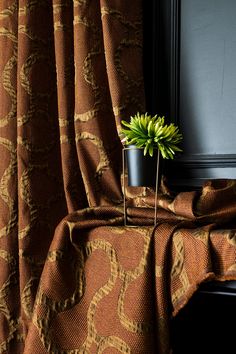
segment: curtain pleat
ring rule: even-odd
[[[1,77],[0,84],[0,352],[5,352],[13,350],[14,346],[20,347],[22,332],[20,328],[20,307],[19,274],[18,249],[19,251],[18,238],[18,192],[17,169],[17,124],[16,120],[17,106],[17,65],[18,33],[18,20],[17,16],[12,16],[13,13],[17,14],[17,3],[4,0],[0,3],[0,51],[1,55],[0,66],[0,73]],[[17,342],[13,340],[17,338]]]
[[[17,139],[12,143],[16,146],[17,160],[18,206],[18,247],[17,254],[19,258],[19,264],[20,312],[20,324],[25,338],[31,318],[34,302],[40,277],[56,225],[68,211],[63,185],[60,146],[60,137],[58,123],[57,93],[53,23],[53,8],[45,1],[25,1],[19,0],[17,9],[10,15],[18,19],[17,58],[17,110],[15,119],[17,126]]]
[[[82,208],[102,206],[118,206],[122,201],[122,195],[120,179],[121,167],[121,145],[118,133],[121,119],[128,119],[131,114],[144,110],[145,102],[142,75],[142,0],[136,0],[131,3],[124,1],[73,0],[1,0],[0,5],[0,268],[0,353],[21,353],[24,347],[24,343],[32,318],[34,303],[41,275],[56,226],[68,214]]]

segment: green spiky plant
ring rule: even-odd
[[[183,138],[181,133],[179,132],[179,128],[172,123],[170,124],[165,124],[165,117],[152,116],[147,113],[143,114],[138,113],[132,117],[129,123],[125,121],[120,122],[126,127],[121,129],[122,142],[123,142],[127,145],[135,144],[137,148],[144,148],[144,155],[148,154],[153,157],[153,152],[154,148],[158,148],[161,154],[164,159],[173,159],[176,152],[180,152],[183,150],[177,146]]]

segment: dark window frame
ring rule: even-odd
[[[144,72],[147,102],[147,110],[152,113],[157,113],[161,115],[165,115],[167,119],[179,125],[179,104],[180,64],[179,60],[180,56],[180,42],[181,0],[153,0],[150,2],[143,2],[144,6]],[[186,151],[172,161],[165,162],[163,172],[167,177],[171,185],[179,189],[185,189],[200,188],[206,180],[217,178],[235,178],[236,174],[236,154],[191,154]]]

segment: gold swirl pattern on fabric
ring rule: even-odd
[[[73,138],[69,137],[66,135],[61,135],[60,138],[60,143],[63,144],[69,144],[73,145],[74,144],[75,146],[75,140]]]
[[[90,85],[93,92],[94,104],[93,108],[86,112],[82,113],[75,113],[75,122],[78,121],[85,122],[96,117],[102,106],[101,89],[98,85],[96,80],[96,76],[94,72],[93,63],[93,59],[101,53],[101,33],[100,28],[96,26],[93,22],[88,22],[90,21],[86,18],[78,15],[74,17],[74,25],[82,25],[86,27],[91,31],[93,47],[89,51],[84,60],[83,69],[83,77],[85,81]]]
[[[12,230],[16,227],[17,223],[17,208],[16,204],[14,200],[10,195],[8,191],[8,185],[10,181],[16,174],[17,169],[17,165],[16,150],[12,142],[6,139],[0,137],[0,145],[4,146],[9,152],[10,154],[10,163],[8,167],[5,167],[5,170],[2,177],[0,181],[0,196],[7,206],[9,210],[9,219],[5,226],[1,229],[0,230],[0,238],[9,235]]]
[[[196,228],[193,233],[194,237],[195,237],[200,240],[200,241],[204,243],[204,244],[206,247],[209,241],[209,230],[203,229],[205,228]]]
[[[113,111],[115,116],[120,116],[123,111],[124,111],[125,107],[125,105],[120,105],[122,106],[115,106],[113,107]]]
[[[71,125],[72,125],[73,122],[70,118],[69,120],[64,118],[60,118],[58,119],[59,121],[59,125],[62,129],[62,127],[67,127]]]
[[[71,6],[71,1],[69,0],[64,0],[63,2],[59,3],[57,3],[53,4],[53,13],[56,14],[60,14],[62,10],[63,11],[65,9],[66,9]],[[75,3],[75,0],[73,0],[73,3]]]
[[[16,259],[12,256],[5,250],[1,249],[0,252],[0,263],[2,259],[8,266],[8,276],[6,280],[1,284],[0,293],[1,313],[7,321],[8,329],[8,335],[6,339],[0,343],[0,353],[4,353],[7,349],[9,344],[14,338],[19,325],[19,318],[14,318],[10,307],[7,300],[10,292],[13,287],[18,283],[17,270],[17,263]],[[22,341],[23,337],[17,339],[17,341]]]
[[[40,54],[40,56],[37,50],[36,52],[31,54],[26,60],[26,61],[22,66],[20,73],[20,83],[22,87],[27,93],[29,97],[29,107],[26,114],[19,116],[18,117],[18,126],[24,125],[34,117],[35,117],[35,114],[38,110],[37,103],[37,99],[39,99],[42,94],[44,99],[48,99],[51,97],[54,90],[54,87],[51,88],[51,91],[48,89],[47,93],[42,93],[44,94],[38,93],[40,92],[35,93],[30,82],[30,72],[35,64],[40,61],[45,61],[50,68],[51,64],[50,59],[47,55]]]
[[[229,273],[230,275],[231,271],[233,275],[236,271],[236,263],[232,265],[227,269],[227,273]]]
[[[97,117],[99,110],[99,108],[95,109],[93,109],[88,111],[84,113],[79,113],[81,114],[76,113],[74,117],[75,121],[86,122],[96,117]]]
[[[236,247],[236,231],[234,230],[226,230],[222,232],[223,234],[224,235],[225,235],[227,240],[229,243],[230,244],[235,247]]]
[[[218,181],[209,183],[192,196],[183,192],[177,195],[162,183],[158,197],[158,224],[153,228],[154,198],[152,188],[127,188],[128,217],[132,227],[124,226],[123,200],[121,178],[121,154],[122,146],[117,133],[121,121],[140,111],[145,111],[145,99],[142,56],[143,48],[143,1],[98,0],[0,0],[0,73],[0,267],[0,353],[54,354],[131,353],[165,354],[169,352],[168,315],[176,314],[190,298],[192,289],[207,279],[236,280],[235,201],[236,181]]]
[[[143,273],[147,265],[150,246],[150,234],[151,228],[131,230],[131,238],[134,232],[140,235],[140,240],[143,240],[143,250],[138,265],[131,270],[124,270],[122,264],[118,259],[117,251],[111,243],[99,238],[95,240],[80,244],[74,243],[73,234],[77,224],[69,221],[67,223],[71,241],[77,252],[77,260],[73,257],[70,262],[71,266],[76,270],[75,277],[76,284],[74,292],[69,298],[62,300],[51,299],[42,288],[38,293],[36,301],[36,307],[42,308],[44,314],[42,319],[35,315],[34,322],[38,329],[40,336],[42,342],[49,352],[58,353],[72,353],[80,352],[89,353],[94,344],[97,348],[97,352],[101,353],[108,348],[113,348],[122,353],[131,353],[131,347],[121,337],[114,335],[105,336],[98,332],[96,325],[96,314],[101,302],[109,296],[113,290],[119,278],[122,282],[120,289],[120,294],[117,306],[117,314],[121,323],[128,332],[141,335],[151,330],[151,323],[143,323],[134,321],[125,315],[124,310],[125,293],[129,286],[139,278]],[[52,341],[50,326],[53,318],[62,312],[74,307],[81,301],[85,291],[86,283],[85,270],[86,262],[98,251],[103,251],[109,261],[110,270],[102,286],[95,291],[88,306],[87,313],[87,335],[84,341],[79,348],[68,350],[60,348]],[[59,262],[63,262],[63,258],[67,257],[67,253],[62,250],[54,250],[49,253],[47,261],[51,263]],[[125,231],[117,227],[110,227],[109,230],[115,235]],[[127,228],[125,232],[130,232]]]
[[[1,11],[0,12],[0,20],[7,18],[12,15],[17,11],[18,7],[18,2],[17,0],[15,1],[5,9]]]
[[[135,23],[127,20],[126,15],[121,12],[115,9],[110,8],[105,6],[101,7],[101,13],[102,17],[108,15],[114,16],[117,20],[125,26],[131,28],[136,29],[141,26],[141,21],[136,21]]]
[[[31,275],[28,280],[21,292],[21,302],[25,315],[30,319],[32,318],[33,310],[32,292],[33,292],[37,284],[38,284],[39,280],[42,270],[44,264],[44,260],[39,260],[34,257],[25,255],[23,250],[19,248],[19,256],[22,262],[25,262],[25,265],[29,267],[31,271]]]
[[[163,271],[163,267],[159,265],[156,265],[155,268],[155,276],[160,278],[161,276],[162,278]]]
[[[5,90],[9,95],[11,98],[11,102],[12,106],[10,111],[9,112],[5,117],[1,117],[0,122],[0,127],[4,127],[8,124],[10,120],[14,119],[16,116],[16,106],[17,108],[16,101],[16,90],[11,81],[12,70],[16,67],[17,63],[17,51],[16,47],[17,39],[14,33],[11,32],[6,29],[2,28],[0,28],[0,36],[2,35],[3,36],[9,39],[10,39],[13,44],[13,55],[8,61],[6,64],[2,74],[3,79],[2,83]]]
[[[88,2],[88,0],[75,0],[73,1],[74,7],[75,7],[83,5],[86,5]]]
[[[84,132],[80,134],[76,134],[76,143],[77,143],[84,140],[86,141],[87,140],[93,143],[98,149],[100,159],[97,165],[95,175],[95,179],[100,178],[104,170],[108,169],[110,164],[109,159],[104,148],[104,145],[101,139],[100,139],[96,136],[88,132]]]
[[[122,279],[123,283],[118,301],[118,307],[117,311],[122,325],[129,331],[135,333],[142,333],[149,332],[152,327],[150,323],[140,323],[129,318],[125,313],[124,307],[125,301],[125,296],[126,292],[130,285],[142,275],[147,265],[148,259],[148,255],[150,248],[150,239],[149,230],[144,230],[138,229],[137,231],[143,238],[144,242],[143,249],[143,253],[140,259],[140,261],[137,267],[131,271],[125,271],[121,268],[119,277]]]
[[[45,38],[41,38],[38,36],[34,34],[34,33],[29,26],[23,25],[19,25],[18,28],[18,33],[26,35],[29,39],[35,41],[37,43],[42,43],[43,45],[47,44],[51,42],[52,38],[50,37],[46,39]]]
[[[176,231],[173,236],[173,243],[176,252],[174,260],[172,265],[171,274],[172,281],[174,280],[173,279],[178,277],[181,283],[182,283],[182,287],[181,287],[172,294],[172,302],[174,305],[176,301],[178,301],[181,296],[185,293],[189,286],[190,285],[188,277],[186,270],[184,266],[185,255],[184,254],[184,249],[183,236],[181,232],[180,231]]]

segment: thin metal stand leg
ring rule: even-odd
[[[157,157],[157,161],[156,174],[156,178],[155,195],[155,210],[154,223],[154,227],[157,223],[157,196],[158,192],[159,178],[159,168],[160,152],[158,148]]]
[[[127,224],[127,220],[126,203],[126,196],[125,179],[125,151],[123,148],[122,153],[122,161],[123,177],[123,194],[124,198],[123,196],[124,201],[123,199],[124,213],[124,226],[128,225]]]

